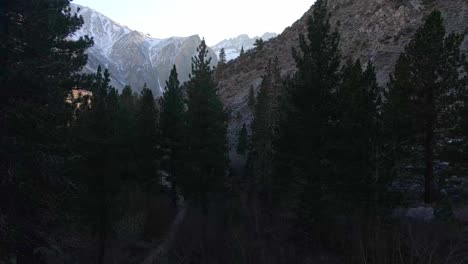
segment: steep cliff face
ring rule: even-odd
[[[344,60],[350,58],[355,59],[360,58],[362,62],[372,61],[376,67],[378,80],[382,85],[386,84],[398,57],[417,29],[423,22],[423,17],[436,8],[442,11],[445,21],[447,32],[455,31],[464,34],[465,38],[461,48],[464,52],[468,51],[468,5],[466,0],[361,0],[329,0],[329,10],[331,14],[331,24],[338,29],[341,36],[340,49]],[[229,62],[219,78],[219,94],[231,116],[228,131],[231,146],[237,143],[237,134],[243,123],[250,124],[252,120],[252,114],[249,110],[247,104],[249,87],[252,85],[258,90],[266,63],[277,55],[283,75],[292,74],[295,70],[295,64],[291,54],[291,49],[297,45],[299,33],[306,33],[306,21],[312,10],[308,10],[304,16],[277,37],[266,42],[263,50],[258,52],[252,51],[239,58]]]

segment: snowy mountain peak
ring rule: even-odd
[[[163,86],[168,77],[173,65],[176,65],[181,83],[186,81],[191,71],[191,59],[196,53],[196,49],[201,41],[200,35],[193,35],[186,37],[172,37],[165,39],[154,38],[149,35],[129,28],[118,23],[93,9],[75,4],[71,4],[72,11],[77,12],[84,20],[84,26],[70,37],[74,39],[87,35],[94,39],[94,46],[88,49],[88,63],[85,68],[85,72],[94,73],[99,65],[109,69],[114,87],[121,89],[126,85],[130,85],[134,90],[139,91],[145,82],[156,96],[162,96]],[[217,64],[220,48],[225,48],[227,60],[231,60],[239,56],[242,46],[245,51],[252,48],[258,36],[251,38],[245,33],[236,37],[222,41],[209,50],[213,66]],[[260,38],[267,40],[278,35],[274,33],[265,33]]]
[[[251,38],[246,34],[242,34],[234,38],[226,39],[220,42],[212,47],[218,56],[221,49],[224,48],[226,53],[226,58],[228,61],[237,58],[240,54],[241,49],[244,48],[244,51],[254,48],[255,40],[261,38],[265,41],[277,36],[277,34],[268,32],[262,35],[261,37],[257,36]]]
[[[194,35],[187,37],[173,37],[165,39],[153,38],[147,34],[131,29],[118,23],[93,9],[75,4],[71,4],[72,11],[83,17],[84,23],[83,27],[72,35],[71,39],[78,39],[86,34],[94,39],[94,46],[87,50],[88,56],[88,63],[85,68],[85,72],[94,73],[99,65],[109,69],[114,86],[121,90],[125,85],[129,85],[138,92],[145,82],[156,96],[161,96],[163,89],[162,85],[169,76],[171,67],[175,64],[178,70],[180,81],[187,81],[191,68],[191,59],[196,53],[196,49],[202,41],[198,35]],[[215,53],[210,49],[210,54],[213,58],[212,64],[216,66],[217,60]]]

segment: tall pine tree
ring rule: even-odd
[[[104,263],[104,259],[106,248],[106,242],[108,238],[110,229],[110,219],[112,211],[111,200],[119,184],[119,179],[118,168],[115,164],[118,157],[116,157],[116,143],[118,142],[116,122],[116,116],[118,112],[118,94],[115,88],[110,85],[110,76],[106,68],[103,75],[100,66],[99,66],[93,81],[88,89],[92,91],[92,98],[85,104],[80,107],[78,117],[74,123],[74,144],[73,148],[82,162],[76,166],[77,181],[85,186],[87,191],[86,195],[82,195],[85,212],[84,213],[88,218],[95,234],[99,242],[98,257],[97,263]]]
[[[310,233],[311,224],[317,221],[321,212],[321,199],[324,199],[323,190],[325,182],[329,180],[330,170],[328,165],[330,162],[327,156],[327,146],[330,142],[329,133],[330,125],[336,117],[336,96],[335,92],[338,88],[340,57],[338,49],[339,35],[331,30],[326,0],[319,0],[315,3],[312,16],[307,21],[307,36],[299,35],[299,50],[293,49],[293,55],[298,70],[292,79],[287,85],[288,97],[289,103],[282,108],[287,112],[280,125],[280,137],[277,142],[276,169],[276,175],[284,182],[296,182],[297,187],[294,192],[297,197],[297,216],[300,226],[304,228],[306,233]]]
[[[0,99],[0,172],[2,178],[0,185],[0,196],[1,218],[5,219],[4,228],[7,234],[7,239],[0,242],[11,255],[4,258],[15,259],[19,263],[33,263],[33,248],[47,244],[39,234],[42,230],[39,224],[51,221],[51,217],[56,217],[60,213],[52,210],[51,204],[62,202],[54,200],[68,187],[62,183],[69,182],[63,178],[64,161],[68,153],[65,142],[67,137],[68,123],[72,117],[72,108],[65,102],[69,92],[74,85],[80,71],[87,61],[85,50],[92,45],[92,40],[87,37],[76,40],[67,38],[82,26],[83,20],[71,11],[68,0],[46,1],[19,0],[15,1],[2,2],[0,18],[2,24],[0,32],[0,87],[2,95]],[[50,216],[47,220],[43,218],[44,214]]]
[[[254,120],[252,124],[252,137],[251,156],[249,160],[251,169],[252,178],[254,181],[254,185],[262,195],[267,202],[272,203],[274,184],[272,176],[273,168],[274,143],[277,137],[278,125],[280,110],[279,106],[280,94],[282,86],[282,82],[277,57],[272,63],[271,59],[266,67],[255,106]]]
[[[165,153],[168,157],[167,164],[167,169],[169,173],[171,181],[173,198],[175,202],[177,198],[176,190],[178,183],[178,179],[181,175],[184,161],[184,151],[186,139],[186,112],[182,89],[179,83],[177,71],[175,65],[174,65],[168,80],[166,83],[165,91],[161,99],[161,107],[160,126],[162,138],[162,146]]]
[[[125,86],[119,97],[119,101],[117,117],[117,127],[118,143],[117,141],[118,149],[116,150],[119,154],[120,160],[116,165],[121,167],[121,172],[122,179],[129,183],[135,183],[136,174],[138,174],[137,169],[135,153],[137,138],[136,129],[135,131],[136,123],[137,97],[130,86]]]
[[[223,106],[216,93],[216,86],[213,79],[213,71],[210,67],[211,58],[208,58],[208,49],[204,40],[203,40],[197,49],[198,53],[192,60],[192,73],[187,84],[188,100],[188,111],[187,115],[188,121],[188,147],[189,155],[187,165],[188,171],[183,180],[183,188],[186,194],[200,201],[205,212],[207,211],[208,194],[219,191],[223,186],[224,178],[226,171],[227,159],[226,116],[224,112]]]
[[[450,96],[453,92],[457,91],[462,84],[459,74],[459,70],[462,66],[463,62],[459,49],[463,37],[453,33],[446,37],[441,14],[437,9],[427,17],[424,25],[419,29],[398,60],[390,84],[389,105],[387,113],[388,118],[393,128],[393,133],[398,135],[396,145],[405,141],[413,144],[422,145],[423,149],[425,187],[424,196],[425,203],[431,203],[436,199],[437,195],[434,177],[434,170],[435,148],[437,139],[436,130],[442,129],[443,124],[439,123],[440,117],[454,98]],[[401,133],[402,130],[411,131]]]
[[[145,84],[141,93],[137,113],[137,130],[138,140],[137,145],[138,147],[137,152],[140,171],[139,180],[147,186],[150,187],[158,186],[160,184],[157,171],[159,165],[158,156],[158,143],[159,145],[158,136],[159,133],[158,128],[158,111],[152,91],[147,88]]]
[[[377,84],[373,66],[370,62],[364,72],[359,59],[355,64],[349,61],[342,71],[342,82],[338,91],[338,106],[337,121],[333,129],[334,143],[331,152],[330,159],[334,167],[334,180],[337,193],[335,195],[343,201],[352,202],[353,207],[357,204],[367,205],[372,200],[377,180],[377,155],[376,153],[379,142],[378,138],[380,119],[377,108],[379,88]]]

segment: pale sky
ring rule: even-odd
[[[153,38],[165,38],[173,36],[188,36],[197,34],[205,38],[208,45],[214,45],[223,39],[235,37],[241,34],[247,34],[251,37],[259,36],[266,32],[280,33],[287,27],[291,25],[308,10],[315,0],[228,0],[97,0],[76,0],[72,2],[94,9],[121,24],[127,26],[131,29],[150,34]]]

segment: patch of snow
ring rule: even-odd
[[[435,217],[434,212],[434,208],[430,207],[421,206],[419,207],[409,208],[405,208],[401,207],[393,209],[391,216],[396,219],[400,219],[402,220],[406,219],[414,221],[430,222],[434,220]]]
[[[159,91],[161,93],[159,93],[162,97],[163,93],[163,88],[161,86],[160,80],[158,77],[158,81]]]
[[[408,209],[406,213],[406,217],[409,219],[415,220],[419,221],[430,222],[434,219],[434,208],[430,207],[424,207],[420,206],[422,207],[410,208]]]
[[[234,38],[226,39],[213,46],[212,47],[219,59],[219,53],[222,48],[224,48],[226,52],[226,60],[228,61],[237,58],[240,54],[241,49],[244,48],[244,52],[245,51],[249,50],[255,47],[254,46],[255,40],[260,38],[258,35],[252,38],[245,34],[239,36]],[[277,33],[264,33],[261,38],[266,41],[277,36]]]
[[[234,59],[238,57],[239,57],[240,53],[241,52],[234,49],[227,49],[226,51],[225,49],[226,56],[226,60],[229,61]],[[219,60],[219,53],[217,55]]]
[[[446,142],[449,144],[457,143],[461,143],[465,141],[464,140],[463,138],[459,139],[450,139]]]

